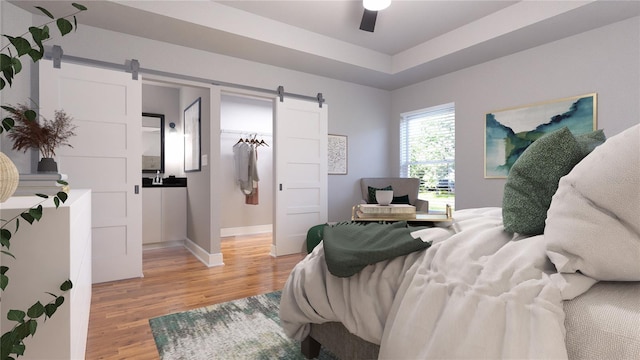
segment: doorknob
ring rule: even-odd
[[[283,187],[282,188],[282,184],[279,184],[279,190],[282,191]]]

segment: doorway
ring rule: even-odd
[[[273,103],[271,99],[237,94],[222,93],[221,99],[220,138],[220,174],[221,201],[224,205],[224,210],[221,214],[220,224],[221,230],[220,237],[238,236],[271,233],[273,228],[273,206],[274,202],[273,169]],[[242,190],[236,180],[237,172],[234,155],[234,149],[244,144],[254,147],[257,157],[257,170],[259,179],[257,195],[247,196]]]

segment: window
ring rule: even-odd
[[[419,199],[429,200],[430,211],[444,211],[446,204],[455,207],[455,104],[451,103],[402,114],[400,125],[400,177],[413,177],[421,179]]]

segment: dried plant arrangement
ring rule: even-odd
[[[7,135],[13,142],[13,150],[20,150],[24,152],[31,148],[39,148],[43,158],[52,158],[56,155],[55,150],[62,146],[73,147],[68,141],[69,138],[76,135],[73,131],[77,128],[72,122],[73,119],[62,110],[55,110],[55,120],[48,120],[40,115],[40,121],[36,121],[37,115],[35,111],[31,109],[26,105],[22,104],[7,109],[14,122],[14,126],[11,132]]]

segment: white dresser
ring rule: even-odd
[[[45,323],[42,317],[38,319],[38,327],[35,336],[25,339],[26,351],[22,359],[84,359],[86,346],[91,299],[91,190],[72,190],[66,202],[56,209],[52,199],[45,200],[42,219],[30,225],[21,219],[19,230],[12,236],[10,251],[16,258],[16,260],[2,253],[1,264],[8,267],[9,284],[2,294],[1,309],[2,334],[11,329],[15,323],[7,320],[6,315],[9,309],[17,309],[25,311],[37,301],[46,304],[54,298],[46,292],[64,296],[65,302]],[[0,205],[0,219],[10,219],[44,199],[34,196],[13,197]],[[58,287],[68,278],[72,281],[73,287],[69,292],[62,294]],[[7,228],[13,233],[15,229],[14,223]]]

